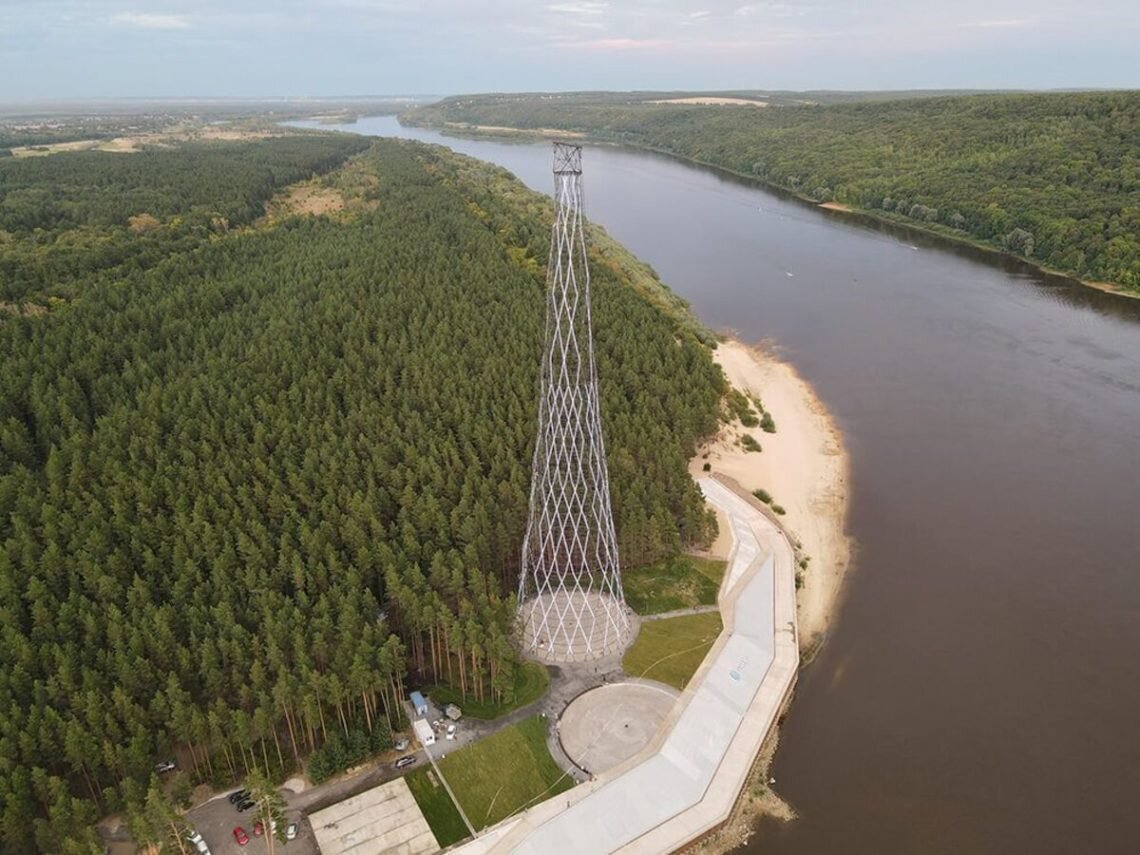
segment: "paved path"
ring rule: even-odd
[[[717,827],[728,818],[762,743],[773,726],[795,682],[799,659],[796,632],[794,552],[781,530],[734,487],[709,477],[699,480],[706,497],[725,512],[733,532],[734,545],[719,597],[726,627],[653,742],[642,752],[587,784],[502,822],[459,850],[465,853],[508,852],[554,855],[588,852],[660,853],[675,850]]]
[[[476,836],[476,830],[467,816],[460,802],[439,767],[432,752],[429,750],[427,754],[435,774],[443,785],[472,837]]]
[[[720,610],[720,605],[703,605],[684,608],[656,614],[643,616],[641,618],[642,621],[651,621],[698,614],[715,612]]]

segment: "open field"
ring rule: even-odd
[[[623,582],[627,604],[638,614],[649,615],[702,605],[715,605],[720,584],[726,565],[725,561],[682,554],[659,563],[623,572]]]
[[[437,684],[424,690],[425,694],[441,707],[451,703],[458,705],[466,716],[483,720],[492,720],[533,702],[541,697],[547,690],[550,680],[548,670],[539,663],[523,662],[516,674],[513,697],[501,703],[496,703],[489,699],[479,702],[471,696],[464,698],[461,693],[450,687],[443,684]]]
[[[645,103],[654,104],[674,104],[711,106],[744,105],[758,107],[768,107],[768,102],[764,101],[730,97],[702,96],[652,100]]]
[[[631,676],[656,680],[682,690],[700,665],[722,629],[722,620],[718,611],[643,622],[638,637],[623,659],[624,670]]]
[[[112,138],[75,140],[11,147],[10,152],[14,158],[37,157],[76,151],[98,151],[120,153],[134,153],[148,148],[167,148],[180,143],[193,142],[229,142],[254,140],[285,135],[288,131],[251,124],[211,125],[193,122],[179,122],[160,130],[126,134]]]
[[[556,765],[547,748],[545,738],[547,720],[539,716],[532,716],[438,761],[439,766],[471,822],[477,828],[485,828],[525,807],[569,789],[573,786],[573,780]]]
[[[416,770],[405,776],[405,780],[440,846],[445,848],[467,837],[468,831],[454,804],[431,767],[426,766]]]

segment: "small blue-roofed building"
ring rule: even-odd
[[[410,692],[409,698],[413,708],[415,716],[426,716],[429,712],[427,701],[421,693],[417,691]]]

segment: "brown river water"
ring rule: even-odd
[[[585,211],[645,261],[715,329],[733,329],[746,341],[771,339],[817,390],[844,432],[853,465],[850,528],[858,551],[838,617],[819,656],[803,671],[772,770],[778,790],[800,814],[792,823],[763,822],[743,853],[1140,853],[1140,301],[1108,295],[937,240],[815,209],[714,172],[651,154],[601,147],[584,153]],[[342,129],[438,142],[506,167],[532,187],[550,192],[550,146],[455,139],[374,117]]]

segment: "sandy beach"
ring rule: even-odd
[[[775,421],[776,433],[766,433],[760,427],[746,428],[738,421],[723,426],[714,441],[700,448],[690,467],[696,476],[707,462],[713,471],[732,477],[748,490],[763,489],[771,495],[773,505],[782,507],[785,513],[776,517],[800,547],[800,555],[808,559],[797,598],[801,651],[808,655],[821,643],[836,605],[850,560],[851,545],[845,529],[848,500],[848,461],[840,433],[812,388],[788,365],[763,347],[751,347],[733,339],[719,345],[712,355],[734,387],[759,399]],[[720,520],[721,535],[709,552],[724,553],[729,545],[724,536],[727,526]],[[763,447],[761,452],[746,451],[739,439],[748,433]]]

